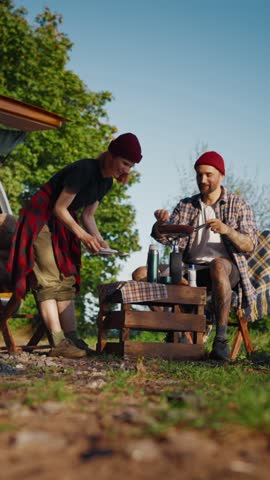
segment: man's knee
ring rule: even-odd
[[[230,262],[225,259],[221,258],[216,258],[211,262],[210,267],[210,274],[212,279],[221,278],[229,278],[229,276],[231,272],[231,267]]]

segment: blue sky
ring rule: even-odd
[[[153,211],[158,208],[173,207],[179,194],[181,169],[192,168],[191,159],[198,144],[207,144],[209,150],[216,150],[224,157],[228,171],[239,177],[251,179],[258,185],[270,184],[269,152],[270,148],[269,116],[270,106],[270,2],[265,0],[138,0],[134,2],[127,0],[54,0],[15,0],[16,6],[26,6],[30,20],[46,6],[63,15],[62,29],[74,44],[68,67],[81,77],[86,85],[93,91],[110,90],[115,99],[107,108],[110,123],[116,126],[120,134],[131,130],[139,137],[143,151],[143,159],[137,168],[141,175],[141,182],[130,190],[132,200],[137,212],[137,221],[142,249],[140,253],[133,254],[120,275],[121,279],[129,279],[133,269],[146,262],[147,252],[151,239],[149,232],[154,221]]]

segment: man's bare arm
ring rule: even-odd
[[[206,222],[213,231],[222,235],[226,235],[227,237],[238,250],[246,253],[250,253],[254,250],[254,246],[252,241],[250,237],[246,234],[244,234],[225,224],[219,219],[211,219]]]
[[[249,236],[240,232],[239,232],[231,227],[227,227],[227,231],[226,235],[227,237],[239,251],[250,253],[252,252],[254,248],[253,243]]]

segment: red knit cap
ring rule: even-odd
[[[142,158],[141,147],[137,137],[131,133],[126,133],[121,135],[114,140],[109,144],[108,150],[115,155],[122,157],[134,163],[139,163]]]
[[[196,162],[194,166],[195,170],[199,165],[209,165],[214,167],[223,175],[225,175],[225,167],[224,160],[221,155],[214,151],[208,151],[210,152],[206,152],[199,157]]]

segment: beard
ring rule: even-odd
[[[205,184],[199,184],[198,187],[200,192],[203,193],[210,192],[211,190],[210,186]]]

